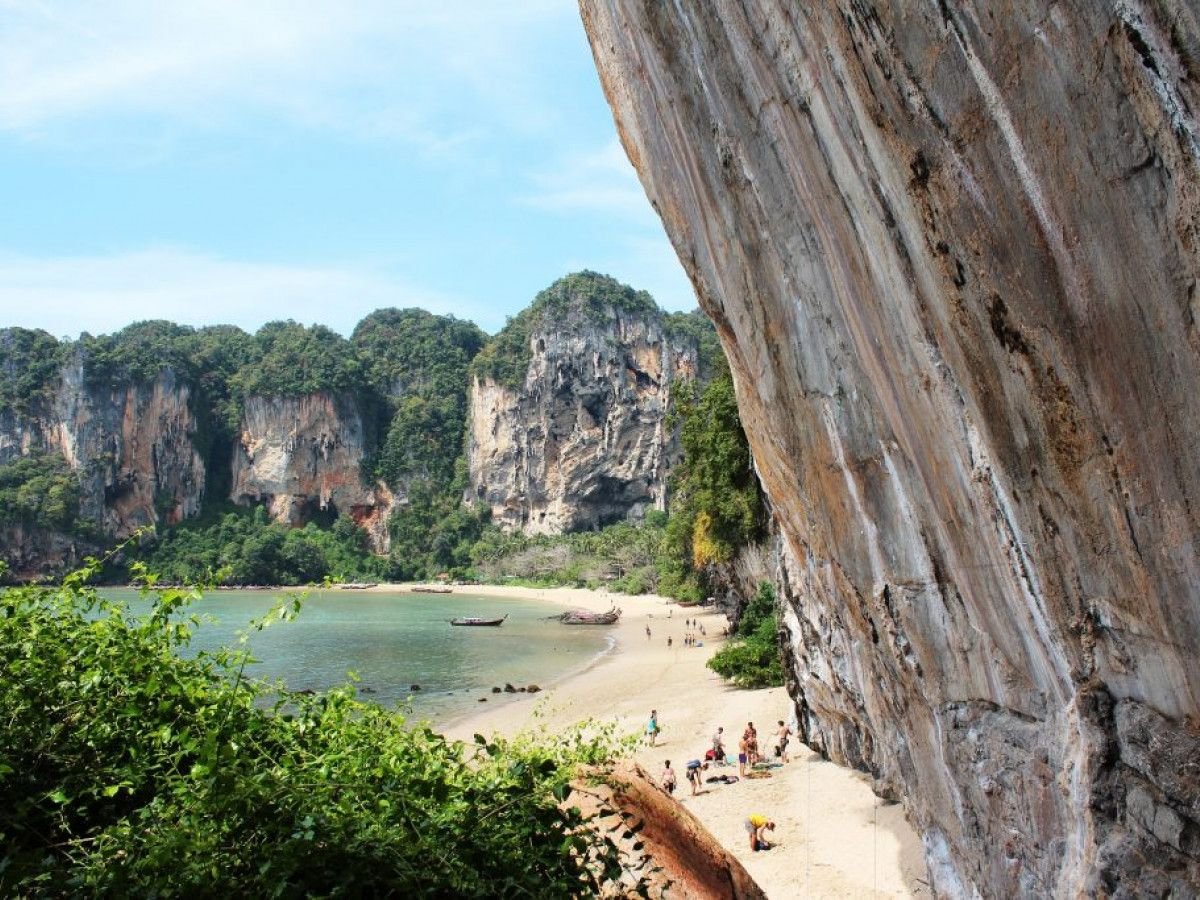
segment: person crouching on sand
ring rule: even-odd
[[[764,831],[769,830],[773,831],[776,827],[774,822],[759,814],[751,814],[745,821],[744,826],[748,834],[752,852],[769,849],[772,845],[765,839]]]

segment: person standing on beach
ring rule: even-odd
[[[666,760],[664,764],[664,769],[660,780],[663,788],[667,793],[673,795],[676,785],[676,771],[672,769],[670,760]]]
[[[788,762],[787,751],[787,746],[792,732],[789,726],[785,724],[783,720],[778,720],[778,727],[777,735],[778,743],[778,755],[783,763]]]
[[[648,742],[651,746],[655,746],[657,735],[660,730],[658,722],[656,710],[652,710],[650,716],[646,729],[647,738]]]
[[[712,748],[714,760],[719,762],[723,762],[725,758],[725,752],[723,744],[723,727],[718,727],[712,738]]]
[[[691,795],[696,796],[700,790],[701,778],[701,769],[702,765],[699,760],[691,760],[687,765],[686,776],[691,788]]]
[[[744,825],[749,837],[751,852],[769,849],[771,845],[765,838],[764,834],[765,830],[775,830],[775,823],[760,814],[753,813],[745,821]]]
[[[759,760],[757,733],[752,722],[748,722],[743,738],[746,744],[746,752],[748,764],[753,767]]]
[[[746,777],[746,766],[748,758],[748,743],[745,733],[739,742],[738,748],[739,750],[738,756],[739,776]]]

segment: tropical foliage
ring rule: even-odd
[[[0,412],[30,413],[41,403],[48,401],[57,382],[69,345],[61,343],[45,331],[15,327],[0,330]]]
[[[69,532],[86,527],[78,518],[79,486],[77,478],[61,457],[55,455],[31,454],[0,465],[0,525],[21,524]]]
[[[388,575],[386,561],[369,553],[365,534],[349,517],[339,517],[328,529],[311,522],[299,529],[268,521],[264,508],[232,510],[214,521],[187,523],[165,531],[159,538],[147,538],[142,548],[130,547],[127,554],[140,558],[163,579],[174,584],[207,579],[224,585],[295,585],[319,582],[327,578],[342,581],[376,579]]]
[[[687,572],[701,572],[708,566],[730,562],[738,548],[759,540],[763,531],[763,504],[747,441],[740,421],[729,368],[724,367],[699,393],[679,400],[677,406],[683,459],[673,476],[674,495],[669,539],[672,555],[679,565],[675,576],[685,583],[692,577]]]
[[[367,316],[355,329],[351,339],[364,363],[367,379],[378,394],[387,399],[381,434],[385,435],[374,464],[374,474],[395,489],[409,490],[412,483],[421,480],[434,493],[445,493],[453,479],[455,462],[461,450],[466,417],[468,366],[487,340],[485,334],[471,323],[448,316],[437,316],[418,309],[384,309]]]
[[[319,391],[342,392],[360,391],[365,383],[362,363],[344,338],[325,326],[317,325],[307,327],[291,321],[279,321],[265,324],[254,336],[261,354],[256,360],[240,367],[232,379],[241,396],[301,396]]]
[[[709,668],[741,687],[756,688],[782,685],[784,680],[779,643],[775,591],[769,583],[762,583],[756,595],[742,612],[734,638],[708,661]]]
[[[193,623],[186,606],[198,594],[180,589],[157,592],[151,612],[138,618],[84,586],[96,567],[68,576],[60,589],[18,588],[0,593],[0,764],[0,894],[188,897],[249,896],[571,897],[595,895],[601,879],[621,874],[613,842],[581,826],[579,809],[563,803],[580,765],[600,762],[616,752],[611,737],[568,734],[546,743],[485,741],[464,745],[407,724],[401,715],[356,700],[352,688],[309,697],[267,688],[243,677],[248,657],[241,649],[196,654],[186,651]],[[272,618],[288,618],[299,606],[281,607]]]

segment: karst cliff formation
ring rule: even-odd
[[[482,367],[471,379],[466,456],[470,480],[466,500],[487,504],[497,525],[532,534],[553,534],[600,527],[624,519],[640,519],[648,509],[665,510],[669,471],[678,456],[678,441],[666,421],[674,389],[699,377],[698,347],[693,339],[673,332],[648,297],[620,287],[614,280],[588,273],[558,282],[542,295],[542,305],[535,305],[527,320],[516,323],[525,352],[508,380]],[[597,283],[617,293],[616,302],[589,304]]]
[[[51,454],[62,458],[78,478],[79,517],[91,524],[92,539],[79,539],[38,527],[38,523],[8,523],[0,531],[8,562],[19,572],[76,563],[80,554],[96,550],[95,535],[124,538],[140,527],[156,523],[175,524],[199,511],[206,480],[205,465],[191,438],[197,425],[189,407],[190,386],[178,382],[169,368],[149,380],[116,386],[89,384],[85,378],[83,357],[75,353],[59,369],[53,391],[22,414],[8,408],[0,414],[0,465],[30,454]]]
[[[543,533],[592,528],[664,507],[669,471],[679,452],[668,414],[678,387],[702,375],[701,344],[715,354],[711,325],[699,314],[666,314],[645,294],[596,273],[582,272],[557,280],[493,339],[470,323],[417,310],[378,310],[363,319],[349,340],[319,326],[271,322],[253,336],[229,327],[192,329],[163,322],[136,323],[114,335],[61,342],[44,332],[0,328],[0,557],[19,579],[59,571],[148,525],[168,528],[207,512],[262,506],[271,520],[295,526],[347,517],[365,531],[365,546],[379,555],[389,552],[394,514],[403,514],[413,494],[452,493],[452,503],[484,504],[501,527]]]
[[[1200,339],[1196,319],[1200,27],[1195,5],[1162,2],[984,3],[581,0],[585,27],[626,148],[727,350],[756,464],[785,541],[791,687],[808,741],[838,760],[872,771],[880,790],[901,796],[923,837],[936,890],[948,896],[1194,895],[1200,886],[1200,495]]]
[[[388,546],[386,520],[395,499],[384,483],[365,479],[361,465],[370,448],[362,415],[352,395],[320,392],[298,397],[250,397],[246,401],[232,462],[232,500],[243,505],[265,504],[273,520],[299,526],[323,514],[346,513],[367,530],[374,548],[384,553]]]

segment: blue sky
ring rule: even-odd
[[[555,278],[583,267],[603,271],[650,293],[667,309],[694,308],[692,291],[617,139],[573,0],[452,0],[448,2],[275,0],[113,0],[0,0],[0,324],[39,327],[59,336],[108,332],[138,319],[163,318],[194,325],[232,323],[251,331],[274,318],[326,324],[346,335],[366,313],[384,306],[416,306],[473,320],[492,333]]]

